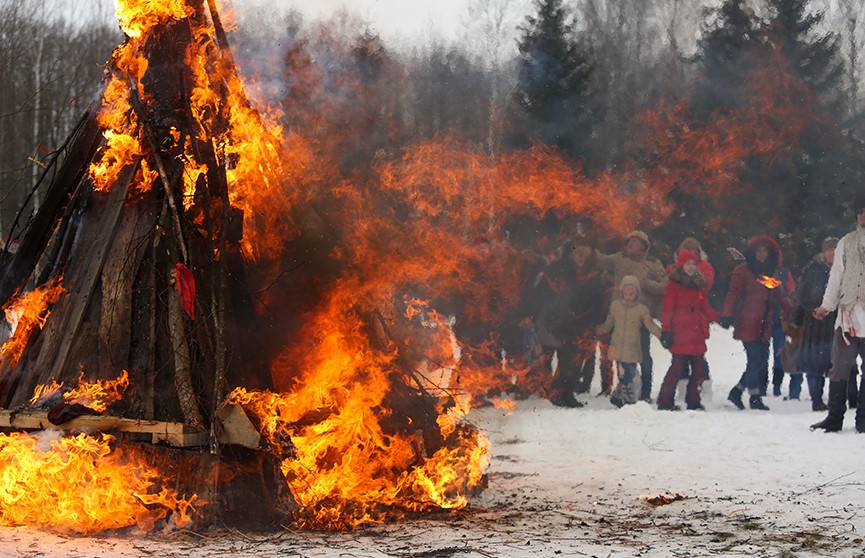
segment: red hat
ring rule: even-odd
[[[677,268],[682,268],[686,262],[692,260],[698,263],[699,259],[694,253],[687,250],[681,250],[678,254],[676,264]]]

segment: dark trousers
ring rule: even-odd
[[[852,337],[844,335],[840,328],[836,328],[831,353],[831,359],[832,365],[828,373],[828,377],[830,381],[849,381],[851,378],[851,372],[855,369],[857,357],[861,357],[865,360],[865,338],[859,337]]]
[[[752,397],[756,396],[760,396],[760,380],[763,375],[768,375],[769,355],[769,342],[765,342],[761,340],[742,342],[746,353],[746,368],[739,381],[736,387],[743,391],[747,391]]]
[[[662,383],[657,400],[658,407],[672,407],[677,384],[689,367],[691,370],[686,393],[686,405],[691,406],[700,405],[700,387],[706,375],[708,368],[707,362],[703,356],[673,354],[671,364]]]
[[[609,346],[603,342],[599,342],[600,358],[601,390],[601,394],[609,394],[613,388],[614,381],[613,380],[613,362],[608,358]]]
[[[643,359],[640,364],[641,380],[640,400],[649,399],[651,395],[653,370],[653,361],[650,352],[650,343],[651,335],[645,327],[641,327],[640,334],[641,348]]]
[[[781,351],[786,344],[786,334],[785,334],[779,317],[773,324],[771,338],[772,336],[772,385],[777,388],[776,393],[779,391],[784,379],[784,372],[781,356]],[[765,375],[761,377],[761,395],[766,395],[768,384],[768,368]],[[801,376],[798,383],[801,387]]]

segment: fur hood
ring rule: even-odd
[[[757,276],[765,275],[770,276],[774,276],[779,267],[783,264],[782,253],[775,239],[767,235],[759,235],[753,237],[748,241],[745,256],[747,266],[752,273]],[[767,261],[762,263],[757,260],[756,255],[756,251],[758,247],[767,247],[769,254]]]

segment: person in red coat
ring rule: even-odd
[[[674,254],[674,262],[667,267],[666,272],[669,275],[677,269],[676,261],[681,251],[688,251],[699,257],[696,266],[697,271],[705,278],[705,285],[702,290],[707,297],[714,283],[716,274],[713,266],[709,263],[707,255],[703,250],[700,242],[695,237],[685,237],[680,243]],[[677,393],[676,399],[684,402],[686,394],[686,387],[690,377],[690,370],[687,365],[676,389]],[[706,368],[701,387],[701,396],[706,396],[711,394],[711,381],[709,368]]]
[[[758,235],[748,241],[745,257],[746,261],[734,268],[729,289],[722,308],[720,323],[724,328],[734,327],[733,337],[743,343],[746,355],[746,368],[737,384],[729,391],[728,399],[740,410],[744,409],[742,394],[748,390],[750,409],[767,410],[760,393],[760,378],[768,376],[769,350],[773,323],[776,318],[775,305],[779,306],[785,315],[789,315],[791,308],[790,298],[786,290],[782,288],[783,282],[779,269],[781,253],[777,242],[770,236]]]
[[[720,316],[710,305],[706,293],[707,278],[698,270],[699,257],[691,251],[679,250],[675,267],[668,273],[669,279],[663,300],[662,313],[662,343],[672,352],[672,361],[664,379],[658,397],[658,409],[663,410],[679,410],[678,406],[674,405],[674,396],[678,381],[690,366],[691,371],[686,393],[686,405],[689,410],[703,410],[700,397],[700,387],[708,369],[705,354],[707,350],[706,340],[709,336],[709,322],[718,320]]]

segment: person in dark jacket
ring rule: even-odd
[[[560,359],[569,358],[574,367],[574,388],[577,394],[588,393],[594,379],[598,341],[594,330],[607,313],[609,302],[602,274],[597,265],[594,250],[588,245],[575,243],[571,251],[571,260],[573,264],[573,282],[570,287],[571,295],[568,307],[570,331]],[[602,364],[602,374],[606,367]],[[603,351],[601,361],[605,360]]]
[[[668,273],[669,279],[663,302],[662,315],[662,344],[672,352],[672,362],[663,381],[658,397],[658,410],[679,410],[673,402],[677,383],[689,366],[691,370],[686,393],[686,405],[689,410],[704,410],[701,403],[700,386],[708,370],[708,366],[704,356],[707,350],[706,341],[709,335],[709,322],[719,320],[719,314],[710,306],[706,293],[707,278],[698,270],[699,257],[688,250],[679,250],[675,268]]]
[[[601,281],[601,274],[594,262],[594,252],[591,247],[573,243],[570,247],[570,252],[555,266],[550,278],[555,283],[560,285],[556,290],[558,297],[552,301],[545,313],[544,326],[549,335],[556,340],[556,371],[551,387],[550,400],[554,405],[568,407],[582,407],[582,403],[576,400],[574,393],[588,393],[594,373],[596,343],[595,328],[603,319],[607,311],[604,288]]]
[[[781,287],[783,282],[778,275],[781,252],[777,242],[770,236],[760,235],[749,239],[745,255],[746,262],[734,268],[729,289],[722,308],[720,323],[724,328],[734,327],[733,337],[743,343],[746,355],[746,368],[737,384],[729,391],[728,400],[741,410],[745,408],[742,399],[743,392],[748,391],[750,409],[768,410],[760,395],[760,377],[768,374],[770,342],[774,317],[774,304],[779,305],[783,313],[790,314],[791,303],[787,292]]]
[[[825,377],[831,366],[831,350],[836,316],[834,311],[823,320],[816,320],[811,313],[821,304],[834,258],[834,253],[839,239],[835,237],[827,237],[822,244],[822,251],[805,266],[795,296],[795,302],[791,318],[792,325],[799,329],[799,346],[797,360],[797,368],[805,373],[813,411],[826,411],[827,407],[823,400]],[[800,373],[797,381],[795,374],[791,376],[790,384],[791,398],[794,394],[794,384],[801,384],[802,379]]]

